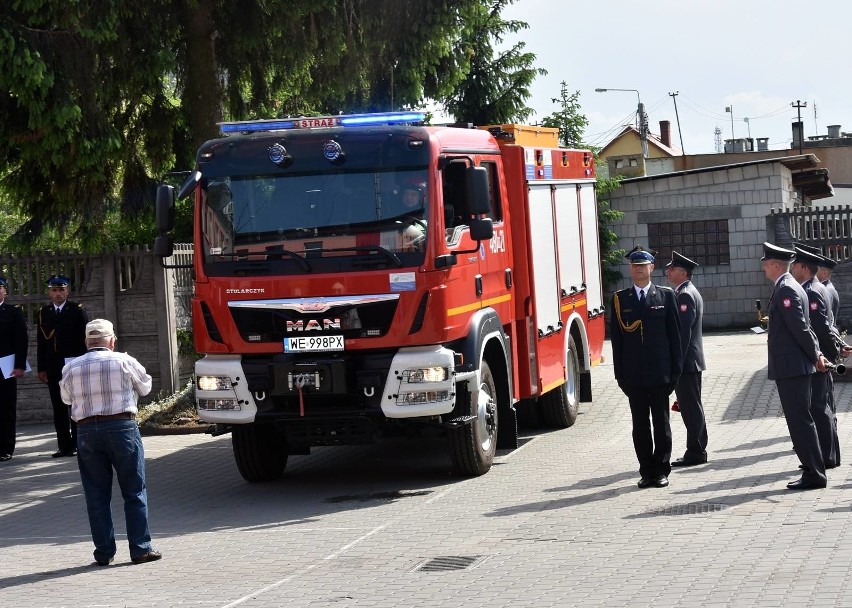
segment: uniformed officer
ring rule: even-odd
[[[21,310],[5,301],[9,284],[4,277],[0,277],[0,357],[13,356],[11,375],[7,378],[0,372],[0,462],[11,460],[14,451],[16,440],[16,419],[17,379],[24,375],[28,348],[28,338],[25,318]]]
[[[615,377],[619,386],[628,398],[632,417],[634,446],[640,469],[639,488],[666,487],[671,468],[670,460],[672,445],[668,397],[675,388],[682,371],[683,362],[676,297],[673,290],[652,284],[651,279],[655,259],[653,253],[638,246],[628,254],[633,285],[614,294],[612,300],[610,326]],[[653,439],[649,415],[653,424]]]
[[[832,332],[832,319],[827,291],[816,276],[821,256],[796,246],[794,259],[791,269],[791,274],[802,286],[807,296],[810,326],[817,338],[819,349],[829,361],[834,361],[840,353]],[[832,388],[830,371],[814,373],[811,377],[811,415],[815,424],[825,468],[829,469],[837,467],[837,446],[839,442],[829,401],[829,392]]]
[[[683,370],[676,388],[676,394],[681,415],[687,432],[686,449],[684,456],[672,462],[672,467],[681,467],[699,465],[707,462],[707,451],[708,435],[701,396],[702,378],[702,371],[706,369],[703,348],[702,326],[703,322],[703,298],[692,282],[692,274],[698,263],[673,250],[671,260],[666,267],[666,276],[676,295],[680,325],[681,346],[683,354]]]
[[[55,275],[46,280],[51,302],[40,309],[38,315],[37,347],[38,375],[41,382],[47,384],[53,408],[53,417],[58,446],[58,450],[51,455],[55,458],[76,455],[77,424],[70,417],[69,405],[63,402],[61,397],[59,383],[64,365],[71,359],[86,353],[85,328],[88,321],[87,313],[79,303],[68,300],[70,281],[67,277]]]
[[[825,372],[828,362],[819,350],[816,336],[810,326],[809,316],[806,312],[808,298],[804,290],[788,271],[795,252],[764,242],[762,262],[764,273],[774,286],[768,309],[768,378],[775,381],[794,449],[801,463],[803,471],[800,479],[787,484],[788,489],[805,490],[826,487],[825,467],[815,424],[811,414],[811,377],[816,369]]]
[[[815,247],[800,244],[796,247],[818,255],[819,260],[817,272],[817,278],[826,289],[826,299],[828,307],[828,315],[831,326],[834,343],[840,355],[833,361],[836,363],[852,355],[852,347],[846,345],[837,326],[840,302],[838,293],[831,280],[831,274],[837,263],[829,258],[822,256],[819,249]],[[832,374],[826,374],[828,404],[832,413],[834,442],[834,462],[838,467],[841,463],[841,459],[836,410],[836,405],[834,395],[834,379]]]

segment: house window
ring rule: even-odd
[[[614,164],[616,169],[620,169],[624,167],[624,160],[619,158],[620,159],[616,159]]]
[[[701,220],[697,221],[648,224],[649,247],[658,252],[657,256],[659,260],[670,260],[673,249],[703,266],[730,265],[728,220],[724,220]]]
[[[629,161],[629,166],[632,167],[637,167],[638,165],[638,160],[634,158],[630,158]]]

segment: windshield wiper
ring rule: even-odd
[[[311,267],[308,261],[301,255],[293,251],[279,247],[266,248],[266,259],[281,259],[281,256],[285,255],[294,259],[297,260],[306,272],[311,272]]]
[[[334,252],[357,251],[373,251],[381,253],[398,267],[402,267],[403,265],[402,261],[394,253],[387,249],[378,245],[358,245],[349,247],[335,248],[312,249],[311,251]]]
[[[218,258],[227,258],[238,261],[248,261],[252,258],[258,257],[264,260],[282,260],[284,255],[295,259],[306,272],[311,272],[312,269],[308,261],[302,256],[295,252],[281,248],[273,248],[262,252],[253,252],[241,253],[235,252],[231,253],[215,254],[211,257]]]

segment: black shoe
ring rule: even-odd
[[[162,554],[157,551],[151,550],[146,553],[136,557],[131,558],[132,563],[136,564],[140,564],[149,562],[156,561],[162,558]]]
[[[52,458],[58,458],[72,455],[72,451],[70,450],[65,449],[61,449],[52,454]]]
[[[668,486],[669,482],[666,476],[661,475],[655,478],[652,482],[654,487],[660,488]]]
[[[707,463],[707,458],[705,455],[702,459],[695,459],[679,458],[670,463],[672,467],[686,467],[695,466]]]
[[[645,489],[651,487],[653,483],[651,479],[646,477],[642,477],[637,484],[640,489]]]
[[[799,490],[822,489],[826,487],[826,482],[822,481],[819,482],[806,480],[803,478],[787,484],[787,488],[791,490]]]
[[[102,567],[110,565],[114,560],[114,559],[113,555],[107,559],[96,559],[96,563],[97,565]]]
[[[76,449],[72,449],[66,452],[68,453],[64,454],[69,457],[74,457],[77,455],[77,451]]]
[[[2,462],[10,460],[12,457],[12,455],[10,454],[4,454],[0,455],[0,462]]]

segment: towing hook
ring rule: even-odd
[[[364,387],[363,390],[365,396],[367,397],[371,397],[374,395],[375,391],[375,387],[369,386],[371,387]]]
[[[264,390],[260,392],[256,392],[254,393],[254,397],[256,401],[262,401],[266,398],[266,394]]]

